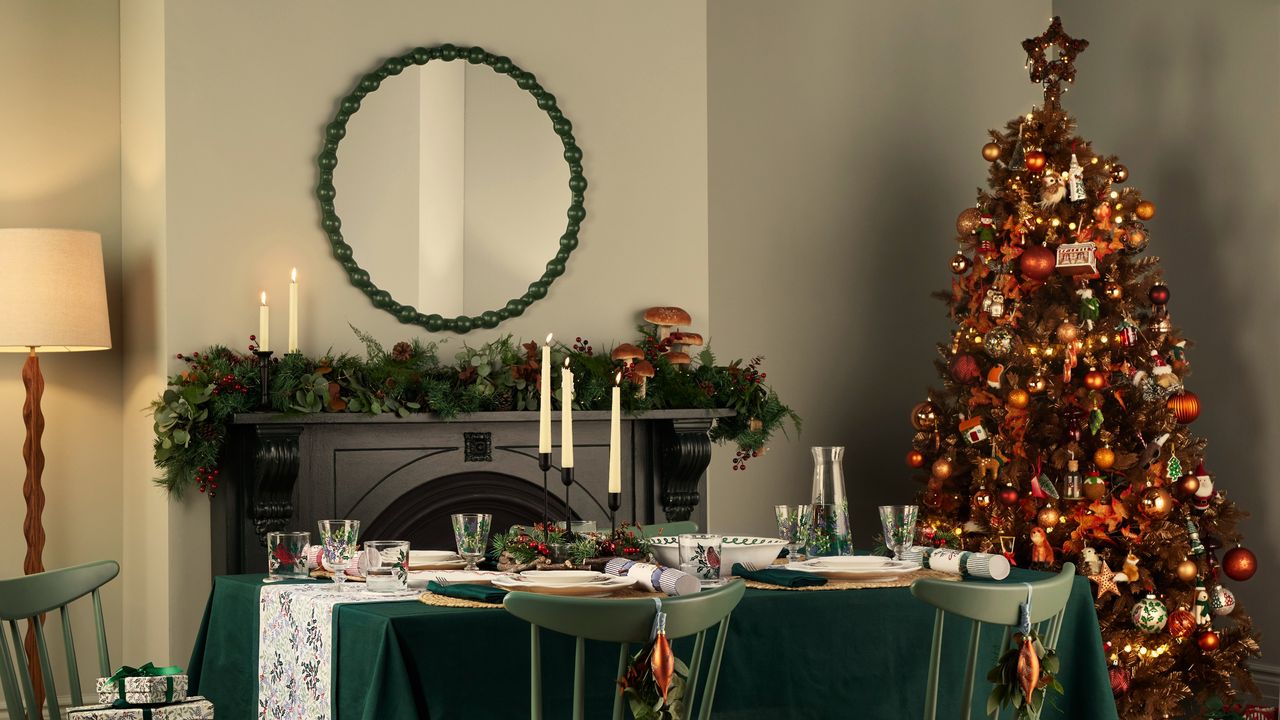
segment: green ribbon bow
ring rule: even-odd
[[[153,663],[149,662],[138,668],[127,666],[122,666],[109,678],[109,682],[117,685],[119,694],[117,704],[127,703],[125,695],[125,679],[132,677],[166,677],[166,697],[164,702],[169,703],[173,701],[174,683],[174,676],[182,674],[182,668],[177,666],[155,667]]]

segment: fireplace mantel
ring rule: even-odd
[[[266,566],[261,544],[268,531],[292,529],[314,530],[316,520],[328,517],[354,517],[369,525],[404,494],[435,479],[479,472],[536,484],[540,495],[543,478],[537,462],[538,414],[534,412],[491,412],[463,415],[447,420],[427,413],[404,417],[347,413],[291,414],[248,413],[236,415],[230,428],[222,493],[214,504],[212,548],[214,574],[255,571]],[[700,487],[712,454],[708,433],[717,418],[732,416],[732,410],[657,410],[623,418],[623,503],[617,521],[650,523],[692,519],[705,526]],[[574,411],[576,469],[570,504],[575,516],[607,524],[606,493],[609,411]],[[555,448],[549,486],[554,497],[564,498],[558,470],[559,448]],[[553,413],[553,437],[558,447],[560,413]]]

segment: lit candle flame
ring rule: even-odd
[[[564,361],[564,367],[566,370],[570,368],[570,358],[566,357]]]
[[[622,373],[620,370],[615,376],[615,385],[620,385],[620,384],[622,377]]]
[[[552,341],[553,335],[553,333],[549,333],[546,338],[545,344],[550,345]]]
[[[297,271],[296,267],[291,270],[291,282],[296,282],[297,280]]]
[[[265,290],[261,292],[261,305],[266,306],[267,304],[267,296]]]

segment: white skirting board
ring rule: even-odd
[[[1280,666],[1254,662],[1249,665],[1262,697],[1262,705],[1280,705]]]

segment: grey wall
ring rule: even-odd
[[[1280,435],[1280,377],[1273,366],[1280,351],[1280,286],[1274,281],[1280,266],[1279,144],[1275,136],[1280,124],[1280,3],[1238,0],[1206,4],[1187,2],[1075,0],[1054,3],[1068,32],[1089,39],[1092,45],[1078,60],[1079,86],[1064,98],[1078,118],[1082,134],[1103,151],[1117,153],[1130,169],[1130,180],[1158,207],[1148,253],[1159,255],[1172,291],[1171,317],[1197,345],[1189,353],[1194,373],[1188,384],[1201,398],[1202,413],[1194,429],[1209,440],[1207,468],[1216,475],[1216,486],[1254,515],[1242,525],[1247,544],[1262,560],[1259,574],[1247,583],[1229,583],[1266,638],[1280,634],[1280,608],[1274,599],[1280,588],[1280,484],[1276,479],[1276,442]],[[1273,649],[1263,662],[1280,666]]]

